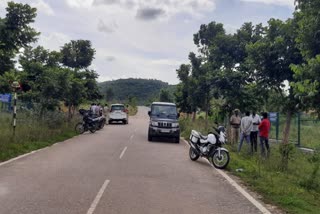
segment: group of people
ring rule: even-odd
[[[90,109],[91,114],[92,114],[96,116],[104,116],[106,117],[108,113],[108,106],[107,104],[103,105],[99,104],[101,103],[95,104],[97,103],[92,103]]]
[[[269,135],[271,124],[268,118],[268,113],[264,112],[261,119],[259,115],[254,111],[250,115],[250,112],[246,112],[244,117],[241,118],[239,109],[235,109],[233,114],[230,119],[231,131],[231,144],[236,144],[239,142],[238,148],[238,152],[240,152],[243,144],[244,139],[249,145],[249,150],[252,154],[258,150],[258,135],[260,139],[261,155],[268,155],[270,151],[269,140]],[[239,141],[240,138],[240,143]]]

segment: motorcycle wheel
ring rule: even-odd
[[[91,133],[95,133],[97,129],[96,125],[92,125],[89,129],[89,130]]]
[[[189,152],[189,156],[192,161],[196,161],[199,157],[199,156],[196,152],[192,147],[190,147]]]
[[[217,149],[210,158],[209,156],[209,161],[212,163],[215,168],[222,169],[226,168],[230,160],[230,157],[228,152],[224,150],[221,150],[220,153],[220,158],[219,156],[219,152]]]
[[[85,130],[83,124],[84,123],[79,122],[81,123],[77,123],[75,127],[75,130],[77,134],[83,134]]]

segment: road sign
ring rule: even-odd
[[[12,100],[11,94],[0,94],[0,101],[4,103],[11,103],[11,98]]]
[[[276,112],[270,112],[269,114],[269,118],[271,122],[277,122],[278,117],[278,113]]]

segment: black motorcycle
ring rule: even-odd
[[[222,144],[226,143],[225,127],[222,126],[215,128],[216,134],[209,132],[208,136],[204,136],[200,133],[194,130],[192,130],[188,143],[190,144],[189,156],[192,161],[196,161],[200,157],[204,157],[208,159],[213,166],[217,168],[222,169],[226,168],[230,160],[230,158],[228,150],[222,147]]]
[[[93,133],[97,130],[102,129],[104,126],[106,121],[105,117],[101,116],[99,117],[95,117],[89,110],[81,109],[80,108],[79,112],[82,116],[83,117],[83,121],[76,124],[75,129],[78,134],[82,134],[87,131],[89,131],[92,133]]]

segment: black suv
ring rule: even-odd
[[[173,103],[159,102],[154,102],[151,106],[151,111],[148,112],[150,119],[148,134],[148,140],[151,141],[153,137],[167,137],[174,138],[176,144],[180,142],[180,130],[178,118],[179,118],[179,113],[177,113],[177,109],[175,104]]]

